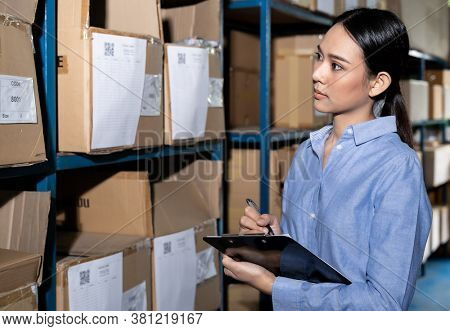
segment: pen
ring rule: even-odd
[[[252,199],[248,198],[246,200],[247,205],[253,208],[260,214],[261,214],[260,209],[258,206]],[[270,225],[266,225],[266,227],[268,230],[268,235],[274,235],[274,233]]]

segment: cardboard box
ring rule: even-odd
[[[443,59],[447,59],[449,54],[449,11],[447,6],[440,0],[421,1],[395,0],[384,0],[384,8],[393,12],[398,15],[408,29],[409,42],[411,48],[421,50],[439,57]]]
[[[449,180],[450,176],[450,145],[442,145],[437,147],[425,147],[423,158],[424,162],[425,182],[428,187],[435,187],[444,184]]]
[[[15,17],[27,23],[34,24],[35,14],[37,7],[38,0],[2,0],[0,4],[0,13],[3,13],[7,15]]]
[[[446,119],[450,119],[450,85],[443,86],[443,118]]]
[[[220,205],[221,205],[220,196],[222,178],[222,162],[200,160],[194,162],[160,182],[154,184],[152,188],[154,196],[154,227],[155,237],[170,236],[189,229],[194,229],[195,237],[197,260],[199,260],[199,254],[206,249],[210,249],[202,239],[204,235],[213,235],[217,233],[216,219],[221,216]],[[218,266],[218,256],[216,250],[210,250],[214,258],[215,273],[204,281],[197,284],[195,296],[195,309],[202,310],[214,310],[219,308],[221,300],[220,285],[220,278]],[[153,283],[153,306],[155,310],[159,309],[156,303],[156,292],[157,284]],[[158,267],[156,263],[156,257],[154,257],[153,273]],[[201,274],[197,263],[197,275]],[[180,293],[174,293],[175,298]]]
[[[247,127],[258,126],[259,122],[259,74],[255,72],[247,71],[239,69],[230,68],[229,93],[230,93],[229,102],[228,122],[231,129],[232,128]]]
[[[289,54],[294,54],[297,52],[308,52],[312,53],[316,51],[318,46],[321,42],[323,38],[323,34],[315,34],[311,35],[296,35],[292,36],[275,38],[273,41],[273,48],[274,56],[285,56]]]
[[[161,111],[162,101],[157,91],[162,79],[162,38],[159,8],[159,1],[132,0],[126,4],[116,1],[91,2],[87,0],[59,0],[58,5],[58,55],[59,59],[58,74],[58,134],[59,152],[107,153],[128,148],[138,148],[158,145],[162,143],[163,120]],[[148,105],[148,97],[152,100],[154,107],[151,117],[143,116],[143,106]],[[128,65],[130,71],[125,75],[123,67],[126,60],[134,66]],[[115,65],[106,65],[113,56]],[[127,112],[120,111],[119,106]],[[89,16],[97,12],[97,16]],[[105,47],[104,53],[100,48]],[[96,84],[105,88],[100,89]]]
[[[220,275],[221,271],[219,267],[219,256],[218,251],[213,248],[203,240],[203,236],[208,236],[217,235],[217,220],[208,220],[195,227],[195,237],[197,258],[199,261],[197,264],[197,274],[203,276],[197,279],[197,283],[195,301],[195,311],[209,311],[221,309],[221,301],[222,297],[221,290],[221,279]],[[212,260],[212,264],[215,271],[214,276],[208,278],[211,274],[207,275],[208,271],[204,269],[208,269],[211,268],[211,261],[204,260],[208,253],[213,255]]]
[[[228,311],[260,311],[259,304],[260,292],[252,287],[248,285],[244,284],[229,284],[228,287]]]
[[[445,244],[449,241],[450,237],[450,232],[449,211],[449,206],[441,206],[440,209],[440,213],[441,226],[440,224],[441,232],[441,244]]]
[[[431,252],[432,252],[436,251],[439,247],[441,243],[441,229],[440,227],[441,223],[440,218],[441,214],[439,206],[433,206],[432,211],[432,223],[430,233],[431,231]]]
[[[427,120],[429,119],[429,109],[428,111],[429,103],[429,86],[428,82],[424,81],[416,80],[401,80],[400,83],[402,93],[404,97],[409,117],[412,122]]]
[[[148,173],[144,171],[106,171],[92,169],[88,172],[84,171],[77,171],[61,173],[58,177],[57,202],[58,209],[57,220],[58,225],[67,230],[74,231],[100,233],[108,233],[152,237],[153,233],[151,210],[150,184],[148,178]]]
[[[260,154],[259,150],[247,149],[232,149],[228,161],[227,184],[228,182],[227,197],[227,216],[226,233],[239,233],[239,223],[240,219],[244,214],[244,210],[246,206],[245,198],[252,198],[259,206],[260,190]],[[282,184],[286,175],[291,162],[295,153],[295,148],[288,147],[277,150],[272,150],[270,157],[270,172],[269,193],[269,213],[275,215],[281,220],[281,198]]]
[[[60,232],[57,236],[57,247],[59,255],[66,256],[57,262],[56,306],[57,310],[104,310],[112,308],[116,310],[151,310],[151,246],[150,239],[137,236],[115,235],[88,233],[78,233]],[[77,288],[81,296],[81,302],[76,300]],[[68,277],[71,273],[75,275],[73,279]],[[113,263],[117,263],[116,268]],[[113,291],[117,291],[114,296]],[[73,293],[74,297],[70,298]]]
[[[48,218],[50,207],[50,192],[30,192],[0,191],[0,249],[10,250],[30,254],[33,256],[40,256],[40,261],[37,274],[32,281],[40,284],[42,280],[42,269],[44,252],[47,233]],[[21,284],[22,286],[28,284]]]
[[[172,145],[191,143],[206,140],[224,139],[225,133],[223,98],[223,80],[221,54],[221,48],[210,43],[192,40],[194,46],[169,44],[165,44],[164,79],[164,106],[165,110],[164,139],[165,144]],[[169,65],[169,52],[177,52],[176,56],[184,58],[183,63],[192,61],[186,65],[195,67],[199,80],[203,80],[204,84],[190,85],[189,94],[182,90],[181,86],[173,85],[170,77],[181,76],[186,73],[180,71],[186,69],[179,61],[176,67]],[[193,66],[193,61],[201,61],[208,69],[208,75],[202,70],[203,66]],[[211,103],[212,91],[215,95],[214,99],[219,99]],[[188,54],[195,49],[196,54]],[[218,88],[213,82],[219,83]],[[174,79],[174,84],[180,80]],[[186,83],[182,85],[187,89]]]
[[[14,290],[9,292],[0,294],[0,311],[38,311],[38,295],[37,284],[32,284]]]
[[[312,76],[313,72],[313,53],[309,50],[302,51],[300,50],[294,53],[287,51],[283,56],[280,51],[275,60],[274,100],[274,107],[272,119],[274,127],[299,128],[318,128],[330,122],[331,118],[329,114],[320,113],[314,109],[313,88]]]
[[[442,119],[443,117],[443,103],[444,99],[443,92],[443,86],[441,85],[430,85],[429,90],[430,96],[429,101],[430,99],[429,108],[429,118],[437,120],[438,119]]]
[[[243,70],[256,73],[260,72],[260,45],[259,36],[233,30],[230,32],[229,49],[230,63],[230,67],[234,70]],[[275,41],[278,40],[278,37]]]
[[[429,83],[431,85],[446,85],[450,86],[450,69],[445,69],[443,70],[426,70],[425,74],[425,78]]]
[[[339,9],[334,0],[311,0],[311,4],[310,9],[313,11],[317,11],[331,16],[335,16],[338,10]]]
[[[46,161],[46,156],[41,113],[33,50],[31,26],[34,20],[37,1],[17,1],[7,0],[0,3],[0,14],[9,17],[0,27],[1,40],[0,67],[0,80],[3,87],[1,92],[2,106],[0,113],[0,135],[3,139],[0,143],[0,167],[7,166],[29,165]]]
[[[164,28],[164,40],[167,42],[177,42],[192,38],[200,38],[209,41],[221,41],[221,28],[220,24],[221,8],[221,2],[218,0],[205,0],[199,1],[195,4],[191,2],[187,5],[170,8],[164,8],[161,10],[162,14],[162,20]],[[182,5],[188,2],[178,1],[177,5]]]
[[[42,256],[38,254],[34,254],[4,249],[0,249],[0,293],[6,293],[33,283],[38,279],[41,265]]]

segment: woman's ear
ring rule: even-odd
[[[387,90],[391,83],[391,76],[386,72],[379,72],[374,78],[370,80],[369,89],[369,96],[373,98],[377,96]]]

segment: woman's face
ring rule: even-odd
[[[326,33],[315,54],[313,78],[314,88],[314,108],[320,112],[336,114],[353,110],[360,108],[371,102],[369,95],[369,87],[362,50],[354,40],[349,35],[341,24],[336,24]]]

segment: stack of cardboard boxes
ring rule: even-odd
[[[87,173],[78,171],[60,174],[58,178],[58,206],[57,223],[62,231],[57,232],[57,249],[59,257],[57,264],[57,310],[151,310],[151,240],[153,233],[151,210],[150,183],[145,172],[124,171],[118,172],[92,170]]]
[[[61,230],[57,234],[58,261],[57,266],[57,310],[215,310],[221,307],[221,292],[218,259],[218,254],[202,240],[203,236],[217,234],[217,220],[220,216],[220,190],[222,178],[222,163],[210,161],[197,161],[178,171],[162,181],[153,185],[153,205],[150,196],[150,184],[147,172],[131,171],[114,172],[97,170],[84,174],[78,171],[61,174],[58,180],[59,186],[57,222]]]
[[[271,113],[271,125],[280,128],[319,128],[330,121],[330,116],[313,109],[313,84],[312,80],[313,66],[313,55],[317,46],[320,42],[322,35],[313,35],[311,36],[300,36],[276,38],[273,42],[273,88],[271,92],[273,97]],[[230,106],[228,120],[231,128],[250,127],[259,125],[259,39],[254,36],[240,32],[233,31],[230,35],[230,78],[229,82],[230,98],[229,102]]]
[[[2,40],[0,56],[0,80],[1,88],[0,97],[1,101],[0,114],[0,134],[2,138],[0,144],[0,167],[23,165],[29,165],[42,162],[46,159],[42,120],[36,75],[33,41],[31,26],[34,22],[37,0],[32,1],[22,1],[4,0],[0,5],[0,25]]]
[[[38,310],[37,301],[37,288],[43,281],[43,260],[47,231],[48,217],[50,206],[50,192],[12,192],[1,191],[0,196],[0,310]]]
[[[214,0],[202,1],[197,4],[161,10],[159,1],[132,0],[126,4],[118,1],[110,0],[100,2],[85,0],[58,1],[58,55],[59,59],[58,76],[58,140],[60,152],[79,152],[92,154],[107,153],[130,148],[138,149],[168,144],[190,143],[206,139],[220,139],[224,137],[223,82],[221,59],[221,43],[219,22],[220,12],[220,2]]]

